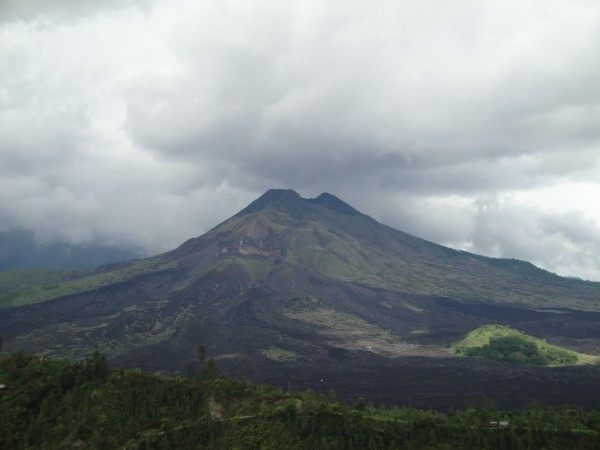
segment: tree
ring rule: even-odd
[[[357,399],[356,397],[355,405],[355,409],[362,411],[366,409],[367,405],[367,403],[365,399],[361,396],[360,395]]]
[[[189,380],[190,379],[194,378],[196,372],[194,367],[192,364],[188,364],[186,368],[186,376]]]
[[[106,381],[108,374],[108,367],[105,356],[95,347],[91,358],[86,361],[88,368],[88,370],[92,378],[103,381]]]
[[[206,363],[202,369],[201,374],[201,378],[207,380],[212,380],[218,377],[218,370],[215,363],[214,359],[210,358]]]
[[[197,354],[199,361],[203,363],[205,359],[206,355],[206,350],[204,345],[200,344],[197,348]]]

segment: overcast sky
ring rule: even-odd
[[[600,3],[596,0],[350,1],[0,0],[0,229],[32,230],[39,242],[104,243],[141,248],[149,253],[168,250],[189,237],[200,235],[244,206],[269,187],[290,187],[307,197],[328,190],[382,222],[439,243],[484,254],[525,259],[554,272],[600,281]]]

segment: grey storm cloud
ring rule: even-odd
[[[564,200],[551,207],[522,199],[532,192],[563,184],[600,187],[600,58],[600,6],[594,1],[456,1],[383,1],[376,6],[362,2],[270,1],[41,1],[3,1],[0,14],[0,228],[32,230],[39,241],[97,242],[145,248],[149,253],[169,249],[186,238],[202,233],[270,187],[293,187],[306,196],[331,191],[388,224],[441,243],[486,254],[527,259],[551,270],[600,280],[600,210]]]
[[[26,20],[38,19],[41,17],[49,17],[53,19],[62,18],[84,17],[97,12],[109,9],[120,8],[133,5],[140,6],[147,4],[146,0],[3,0],[0,4],[0,23],[21,20]]]

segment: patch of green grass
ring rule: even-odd
[[[287,317],[319,326],[334,332],[349,334],[354,335],[367,333],[388,336],[389,332],[381,329],[375,325],[369,323],[357,316],[337,311],[328,307],[322,306],[315,300],[312,302],[304,302],[300,303],[293,308],[284,313]]]
[[[84,277],[89,274],[92,270],[54,269],[18,269],[9,271],[0,272],[0,308],[4,307],[15,306],[28,303],[26,299],[42,296],[46,293],[48,294],[53,290],[58,288],[60,284],[70,282],[78,278]]]
[[[317,332],[326,335],[335,341],[338,346],[348,349],[367,351],[379,354],[391,356],[414,354],[417,346],[404,341],[392,332],[376,324],[367,321],[357,315],[342,312],[323,305],[315,298],[307,297],[303,299],[298,298],[289,304],[283,313],[285,317],[296,320],[315,328]]]
[[[17,270],[4,271],[0,272],[0,289],[6,288],[17,287],[22,285],[33,284],[39,285],[44,284],[50,284],[60,282],[70,278],[79,276],[91,271],[87,270],[63,269],[15,269]]]
[[[506,326],[498,325],[486,325],[469,332],[465,338],[453,345],[454,352],[465,356],[478,356],[499,361],[516,364],[551,366],[565,366],[570,365],[593,364],[600,362],[600,358],[595,356],[583,354],[554,345],[548,343],[544,340],[536,338]]]
[[[262,349],[261,352],[265,357],[274,361],[281,362],[291,362],[297,360],[299,356],[297,353],[277,347],[273,346],[273,347]]]
[[[263,279],[273,268],[273,264],[269,258],[263,257],[232,255],[222,258],[219,262],[218,268],[222,269],[235,264],[255,279]]]

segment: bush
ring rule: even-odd
[[[515,364],[537,365],[544,366],[558,364],[572,364],[577,361],[577,357],[573,354],[565,350],[549,348],[542,351],[536,343],[524,337],[515,335],[516,336],[508,336],[491,338],[489,343],[481,347],[467,349],[464,353],[468,356],[479,356],[494,360]]]

